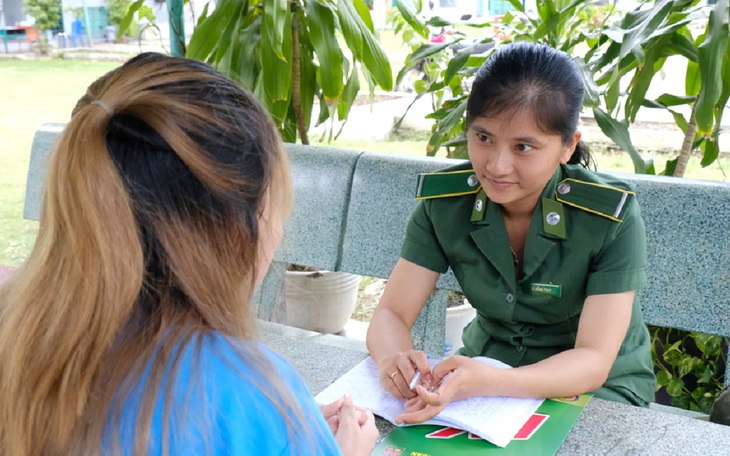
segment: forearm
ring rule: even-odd
[[[370,322],[367,334],[366,343],[368,350],[376,363],[379,367],[383,360],[402,352],[412,349],[412,341],[410,332],[410,328],[407,324],[398,314],[387,308],[379,308],[374,314]]]
[[[565,351],[534,364],[506,370],[499,372],[496,376],[491,371],[488,376],[492,381],[481,382],[480,389],[475,395],[503,396],[516,397],[561,397],[577,395],[592,391],[602,386],[606,379],[615,358],[611,358],[604,355],[598,350],[588,347],[582,347]]]

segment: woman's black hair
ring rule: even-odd
[[[492,54],[477,72],[467,104],[466,115],[467,129],[477,116],[493,117],[505,112],[528,109],[532,112],[539,127],[546,132],[560,135],[564,144],[568,144],[576,130],[583,101],[584,87],[581,75],[576,64],[568,54],[544,44],[522,42],[501,46]],[[581,165],[586,168],[592,167],[594,163],[588,147],[580,140],[568,163]]]

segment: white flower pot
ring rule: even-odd
[[[465,298],[463,304],[452,307],[447,307],[446,316],[444,354],[444,358],[448,357],[454,354],[459,348],[463,347],[462,336],[464,327],[476,316],[476,311]]]
[[[319,271],[286,271],[284,282],[286,307],[286,324],[288,325],[323,333],[337,333],[341,331],[351,316],[357,302],[358,288],[362,276],[343,272]]]

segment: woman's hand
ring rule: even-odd
[[[380,385],[398,399],[408,399],[416,397],[416,393],[410,389],[409,385],[417,371],[421,371],[421,379],[418,384],[431,385],[431,367],[427,356],[424,352],[416,350],[409,350],[398,353],[392,357],[388,358],[379,366],[380,374]]]
[[[320,410],[332,433],[334,434],[337,430],[339,423],[339,414],[343,404],[344,400],[344,396],[337,400],[327,405],[319,406]]]
[[[431,419],[439,413],[451,402],[479,395],[485,384],[489,384],[491,380],[496,378],[500,370],[464,356],[453,356],[443,361],[434,367],[430,388],[421,384],[416,387],[417,395],[406,402],[406,411],[396,418],[396,424],[415,424]]]
[[[372,413],[354,405],[351,398],[347,395],[324,408],[331,407],[326,411],[331,414],[334,404],[340,404],[339,411],[335,417],[331,416],[329,420],[325,414],[325,417],[332,430],[332,424],[337,424],[333,431],[334,437],[343,455],[364,456],[369,456],[374,448],[379,433],[376,427],[374,417]],[[323,409],[323,414],[326,413]]]

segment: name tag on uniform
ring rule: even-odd
[[[561,297],[562,293],[562,286],[553,284],[533,283],[527,283],[523,285],[523,291],[525,294],[537,296],[542,296]]]

